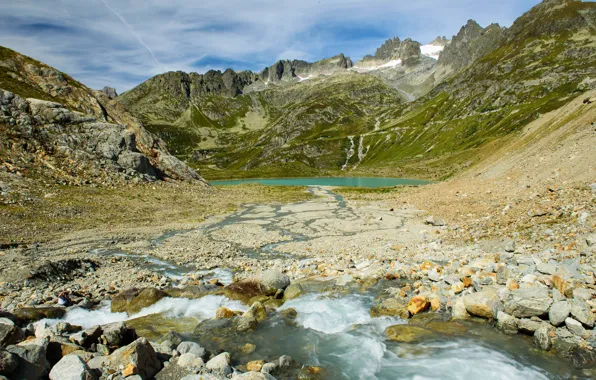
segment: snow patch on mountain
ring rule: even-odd
[[[440,53],[444,50],[444,46],[439,46],[432,44],[426,44],[428,45],[423,45],[420,47],[422,55],[438,60]]]

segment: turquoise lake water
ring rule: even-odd
[[[421,185],[428,184],[428,181],[411,179],[397,178],[365,177],[307,177],[305,178],[288,178],[256,179],[227,180],[209,181],[212,185],[237,185],[247,183],[257,183],[274,186],[329,186],[352,187],[356,187],[375,188],[402,185]]]

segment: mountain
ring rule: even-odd
[[[148,181],[168,179],[204,182],[201,176],[178,159],[170,154],[164,142],[151,133],[119,103],[111,99],[103,91],[93,91],[60,71],[6,48],[0,47],[0,156],[1,167],[11,173],[23,173],[35,178],[50,178],[60,182],[77,184],[86,183],[113,184],[131,181]]]
[[[175,154],[210,177],[335,174],[343,171],[431,178],[445,178],[472,165],[483,155],[492,152],[494,147],[540,115],[561,106],[594,87],[595,47],[595,3],[566,0],[547,0],[531,9],[506,29],[496,24],[483,27],[471,19],[451,40],[441,36],[425,46],[410,39],[390,38],[372,54],[355,63],[342,55],[318,62],[280,61],[259,73],[226,71],[203,74],[169,73],[156,76],[116,99],[152,131],[167,141]]]

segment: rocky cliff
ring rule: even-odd
[[[146,130],[143,125],[120,104],[111,99],[104,92],[91,90],[67,75],[42,63],[0,46],[0,82],[2,109],[0,126],[3,130],[0,157],[6,168],[27,168],[27,172],[58,178],[70,183],[100,182],[109,183],[136,178],[140,180],[170,179],[203,182],[202,178],[185,164],[169,153],[164,142]]]

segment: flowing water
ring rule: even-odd
[[[221,306],[240,311],[247,310],[247,306],[220,295],[210,295],[197,299],[165,298],[134,315],[110,312],[109,302],[94,310],[70,309],[62,320],[85,327],[126,320],[150,339],[157,339],[166,331],[172,330],[183,334],[186,339],[197,341],[212,352],[230,351],[234,366],[253,360],[273,360],[282,355],[289,355],[303,365],[322,367],[325,379],[517,379],[565,379],[582,376],[568,362],[538,351],[533,347],[530,337],[503,335],[487,323],[462,322],[465,328],[457,333],[436,332],[433,336],[415,343],[396,343],[385,339],[384,330],[391,325],[408,323],[396,317],[371,317],[370,309],[389,284],[384,280],[372,288],[364,289],[354,284],[334,287],[322,286],[305,287],[306,293],[285,303],[253,332],[218,331],[198,334],[193,330],[200,322],[214,317],[216,309]],[[353,209],[338,195],[325,188],[310,188],[312,193],[326,198],[325,203],[304,202],[296,205],[270,206],[251,205],[214,223],[200,227],[201,231],[221,238],[221,231],[251,221],[263,221],[263,232],[280,232],[283,241],[267,244],[259,249],[243,248],[243,252],[253,255],[273,256],[283,254],[283,243],[309,244],[310,240],[330,234],[329,224],[316,224],[321,220],[338,220],[336,235],[342,239],[353,237],[368,228],[395,234],[403,225],[403,218],[384,214],[383,219],[361,223],[362,211]],[[227,284],[232,281],[233,271],[221,268],[204,271],[178,266],[171,262],[148,255],[128,255],[141,266],[177,278],[191,273],[204,275],[203,279],[216,278]],[[372,187],[394,185],[381,178],[310,178],[294,179],[262,180],[292,185],[301,185],[314,182],[328,184],[365,183]],[[254,352],[246,354],[239,348],[248,343],[256,345]],[[152,241],[157,247],[175,234],[170,233]],[[281,314],[291,308],[297,311],[296,319],[288,319]],[[127,255],[121,251],[95,251],[96,254]],[[357,230],[346,227],[342,221],[355,223]],[[287,224],[288,219],[300,225]],[[230,184],[244,181],[225,181]],[[58,320],[47,320],[51,324]]]
[[[359,187],[374,188],[394,186],[405,185],[421,185],[428,184],[428,181],[411,179],[397,178],[369,177],[306,177],[304,178],[287,178],[265,179],[253,179],[231,180],[209,181],[214,185],[237,185],[245,183],[258,183],[266,185],[281,186],[310,186]]]

